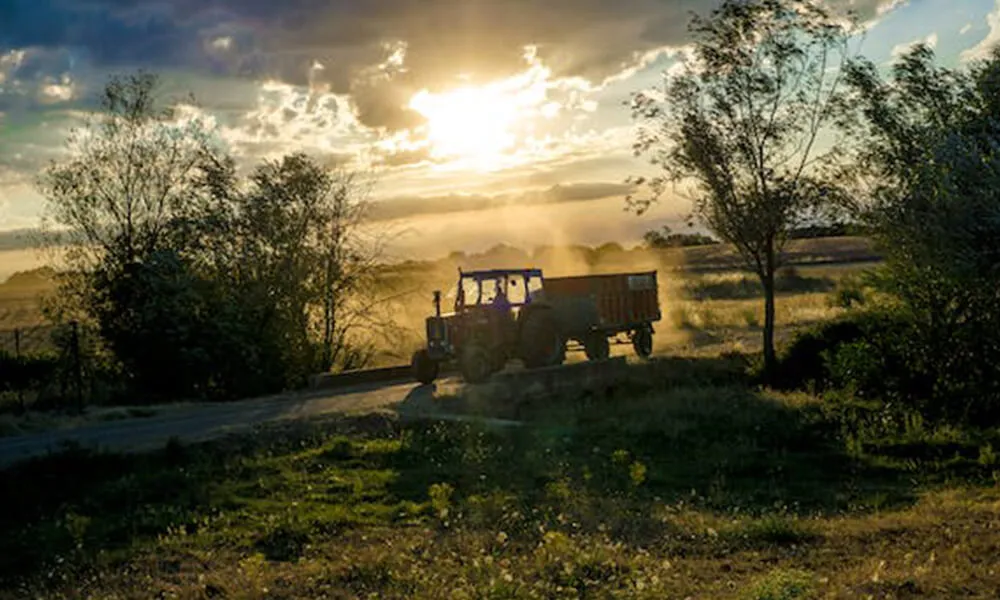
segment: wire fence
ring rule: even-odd
[[[93,370],[88,363],[84,340],[86,332],[76,321],[63,325],[38,325],[0,329],[0,412],[9,411],[22,412],[30,408],[60,408],[81,411],[93,397]]]
[[[35,325],[37,326],[17,327],[9,329],[0,329],[0,351],[14,356],[42,354],[59,351],[54,338],[58,327],[50,325]]]

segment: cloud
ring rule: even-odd
[[[902,56],[911,50],[915,45],[922,43],[932,49],[936,48],[938,44],[939,38],[937,32],[932,32],[932,33],[921,39],[895,45],[891,50],[890,54],[894,59]]]
[[[984,39],[980,41],[977,45],[962,52],[960,57],[963,62],[967,62],[987,58],[990,52],[1000,44],[1000,0],[996,0],[994,10],[987,15],[986,19],[989,31]]]
[[[565,185],[555,185],[546,189],[500,194],[454,194],[442,196],[418,197],[398,197],[381,200],[373,204],[371,216],[374,220],[388,220],[408,218],[421,215],[429,215],[488,210],[516,206],[533,206],[614,198],[624,198],[632,189],[630,185],[608,182],[583,182]]]
[[[964,35],[968,33],[973,28],[973,24],[971,23],[967,23],[960,29],[959,33],[960,35]]]
[[[5,0],[0,8],[0,43],[16,48],[68,49],[70,61],[110,68],[193,69],[300,85],[319,84],[329,86],[330,93],[351,96],[363,124],[393,130],[409,127],[421,119],[405,103],[419,89],[439,91],[455,85],[457,74],[466,73],[474,84],[510,76],[523,70],[524,47],[535,45],[539,59],[552,69],[554,79],[577,77],[597,85],[650,61],[661,53],[687,42],[690,12],[704,12],[715,7],[719,0],[545,0],[472,0],[461,2],[450,0],[299,0],[291,3],[268,0],[162,0],[154,3],[135,0]],[[896,0],[830,0],[834,7],[855,9],[865,18],[873,18]],[[318,75],[311,67],[318,62],[325,67]]]

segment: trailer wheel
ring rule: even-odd
[[[520,353],[526,367],[531,368],[537,368],[561,364],[565,358],[565,342],[560,335],[552,315],[548,311],[539,310],[530,312],[521,330]]]
[[[638,356],[645,359],[651,355],[653,346],[652,331],[650,327],[645,327],[634,332],[632,339],[633,348]]]
[[[606,360],[610,355],[610,344],[608,339],[602,332],[594,332],[588,336],[584,343],[585,353],[588,359],[593,361],[598,360]]]
[[[467,346],[460,352],[459,361],[459,368],[465,381],[474,384],[485,382],[494,371],[493,367],[495,362],[485,348],[478,344],[472,344]]]
[[[439,362],[431,358],[429,352],[425,349],[421,349],[414,353],[411,362],[411,368],[414,378],[422,384],[430,384],[437,378],[440,368]]]

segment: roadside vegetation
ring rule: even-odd
[[[4,486],[19,493],[5,498],[0,574],[5,597],[249,597],[511,598],[592,597],[656,598],[987,597],[999,583],[991,557],[1000,543],[995,527],[998,430],[971,432],[911,420],[897,430],[866,405],[821,402],[808,394],[761,391],[749,384],[743,358],[665,359],[634,369],[629,382],[612,395],[478,408],[520,422],[523,426],[490,428],[470,424],[399,421],[388,414],[347,417],[283,427],[200,446],[171,444],[158,453],[133,457],[94,455],[77,449],[4,472]]]

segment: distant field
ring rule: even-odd
[[[32,270],[44,266],[45,262],[36,250],[23,249],[21,250],[0,250],[0,282],[4,282],[14,273]]]

